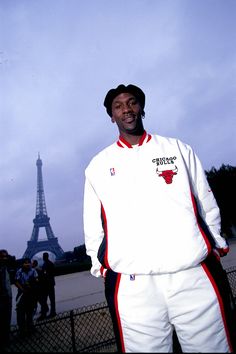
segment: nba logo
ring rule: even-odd
[[[135,274],[131,274],[130,276],[130,280],[133,281],[135,280]]]
[[[115,174],[115,169],[114,168],[110,168],[110,172],[111,176],[114,176]]]

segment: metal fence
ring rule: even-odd
[[[20,338],[17,326],[12,326],[11,337],[11,344],[6,348],[5,352],[59,352],[117,352],[112,323],[108,307],[106,302],[65,312],[58,314],[55,318],[33,323],[35,330],[30,336],[24,338]],[[226,270],[234,298],[236,301],[236,267],[231,267]]]
[[[6,352],[77,352],[117,352],[116,348],[113,329],[110,314],[106,302],[97,304],[62,313],[53,318],[34,323],[34,332],[29,336],[21,338],[17,326],[12,326],[11,337],[11,344],[6,348]]]
[[[232,292],[232,294],[234,298],[235,306],[236,304],[236,266],[232,266],[234,267],[230,267],[226,269],[227,276],[229,281]]]

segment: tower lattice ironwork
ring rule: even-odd
[[[31,238],[27,243],[27,248],[23,256],[23,257],[27,257],[32,258],[36,254],[40,252],[47,251],[53,253],[56,257],[56,259],[62,258],[64,254],[63,250],[60,246],[57,239],[54,234],[50,224],[50,219],[47,214],[44,190],[43,184],[42,165],[42,161],[39,154],[36,162],[37,170],[37,190],[36,213],[35,217],[33,220],[34,225],[32,233]],[[47,239],[39,240],[39,232],[40,228],[45,228]]]

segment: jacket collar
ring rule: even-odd
[[[144,144],[149,142],[152,137],[151,134],[147,134],[147,133],[145,130],[138,144],[138,146],[142,146]],[[123,138],[120,135],[118,142],[117,140],[117,145],[122,148],[133,148],[133,146]]]

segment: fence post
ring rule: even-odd
[[[75,335],[75,328],[74,321],[73,310],[71,310],[70,313],[71,330],[71,336],[72,344],[73,352],[76,352],[76,348]]]

